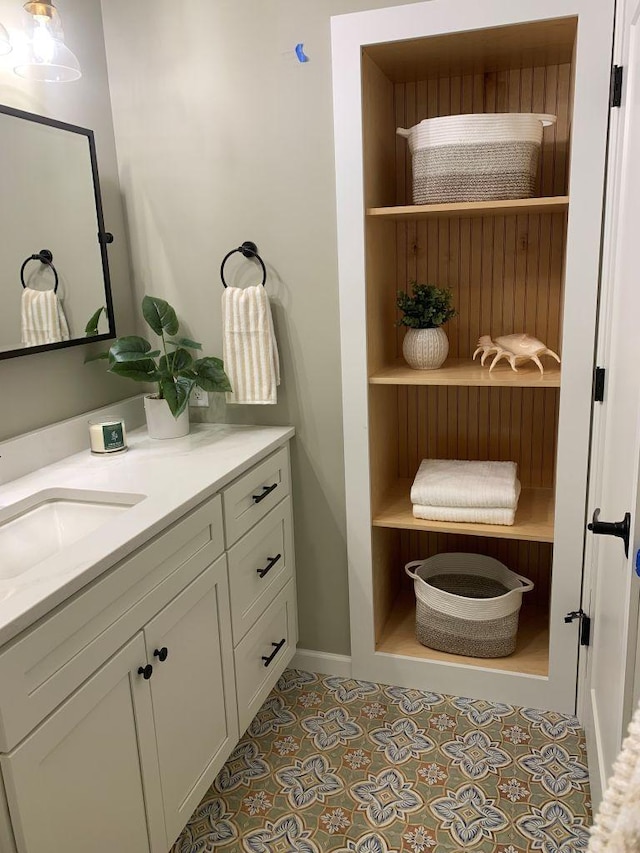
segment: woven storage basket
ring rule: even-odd
[[[460,655],[483,658],[503,657],[512,654],[515,650],[519,616],[523,593],[532,590],[534,586],[531,581],[514,573],[497,560],[482,555],[459,553],[445,553],[420,561],[408,563],[404,570],[413,579],[416,598],[416,637],[421,644],[437,650]]]
[[[535,194],[540,150],[543,136],[543,127],[555,123],[557,116],[546,114],[509,113],[499,114],[488,113],[434,118],[425,120],[410,129],[398,128],[396,133],[408,138],[413,164],[413,204],[420,204],[528,198]]]

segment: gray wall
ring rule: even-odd
[[[283,379],[277,407],[225,407],[219,401],[206,413],[210,420],[294,424],[298,431],[293,454],[301,647],[348,654],[349,636],[345,519],[330,48],[330,15],[394,4],[389,0],[205,0],[140,2],[105,0],[103,9],[120,174],[129,225],[136,291],[161,295],[173,302],[192,333],[212,355],[221,353],[219,262],[226,252],[248,238],[255,241],[270,269],[269,285],[281,351]],[[311,62],[300,66],[293,53],[296,43],[303,42]],[[258,275],[247,263],[240,276]]]
[[[126,233],[119,187],[102,26],[100,0],[60,0],[56,4],[62,17],[67,41],[79,58],[83,71],[81,81],[67,84],[28,83],[12,73],[13,54],[0,58],[0,103],[91,128],[95,131],[104,201],[106,228],[114,233],[116,241],[109,251],[118,332],[131,332],[133,317]],[[73,416],[135,393],[136,387],[116,377],[107,377],[102,365],[84,366],[85,347],[27,356],[0,362],[0,440]],[[22,34],[22,4],[13,0],[0,0],[0,21],[8,28],[18,50]],[[12,201],[18,208],[22,199]],[[21,287],[17,277],[14,286]]]

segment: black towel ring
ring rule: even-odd
[[[20,274],[21,282],[24,289],[27,287],[24,277],[24,271],[29,262],[34,261],[39,261],[41,263],[50,267],[54,274],[55,280],[54,289],[54,293],[57,293],[59,281],[58,273],[53,263],[53,255],[51,251],[47,249],[43,249],[39,253],[29,256],[23,263],[21,267]]]
[[[228,287],[224,277],[224,272],[225,264],[232,255],[238,252],[242,254],[246,259],[256,258],[262,268],[263,278],[261,283],[264,287],[266,284],[267,273],[265,265],[258,252],[256,244],[250,241],[245,241],[241,246],[228,252],[224,258],[221,265],[220,272],[221,279],[224,287]]]

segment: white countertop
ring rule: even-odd
[[[152,441],[143,428],[128,435],[130,451],[101,457],[93,456],[86,450],[0,486],[0,509],[46,489],[63,488],[144,495],[145,499],[94,532],[47,559],[20,576],[0,581],[0,646],[5,643],[189,511],[288,441],[294,434],[293,427],[271,427],[194,424],[188,437],[166,441]]]

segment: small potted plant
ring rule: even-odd
[[[149,437],[159,439],[182,437],[189,433],[189,397],[195,385],[208,392],[223,392],[232,390],[221,359],[214,357],[193,358],[190,350],[202,350],[202,344],[186,338],[178,337],[179,325],[175,310],[164,300],[146,295],[142,302],[143,317],[154,333],[159,336],[161,349],[153,349],[150,341],[138,336],[127,336],[117,339],[106,352],[87,357],[86,362],[102,359],[108,360],[108,372],[139,382],[157,384],[157,393],[145,396],[144,401]],[[85,330],[88,336],[94,335],[102,308],[91,319]]]
[[[440,327],[455,316],[456,312],[452,305],[452,294],[450,290],[412,282],[412,295],[401,291],[397,297],[397,306],[403,315],[396,325],[408,327],[403,343],[403,356],[412,369],[436,369],[442,366],[448,354],[449,344],[445,331]]]

